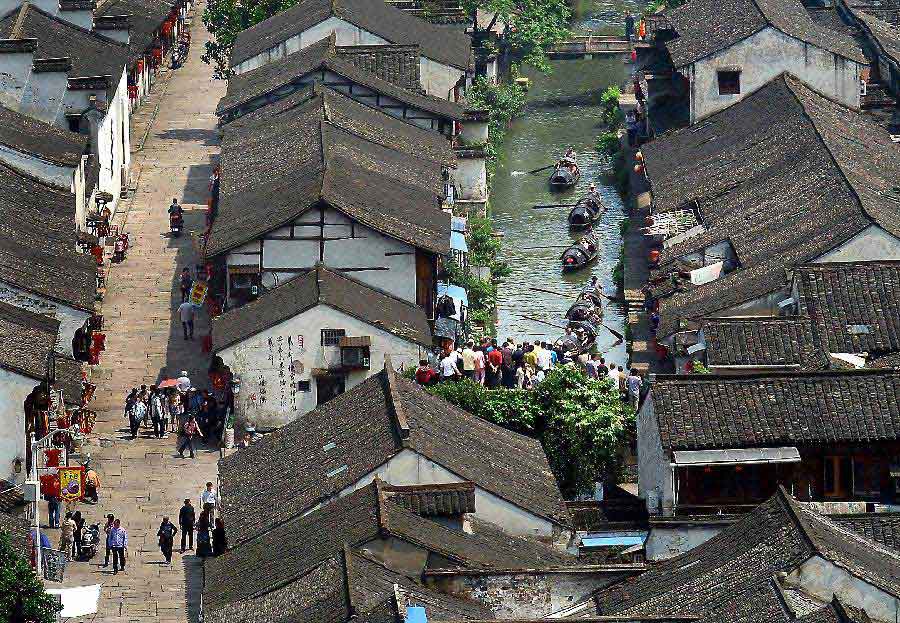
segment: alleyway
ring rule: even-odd
[[[100,521],[107,512],[122,518],[129,535],[128,573],[115,575],[99,566],[103,561],[102,552],[90,562],[72,562],[66,572],[66,586],[102,583],[99,622],[140,621],[196,621],[202,578],[202,563],[189,552],[182,556],[176,551],[171,568],[163,565],[155,534],[163,514],[175,521],[184,497],[191,497],[196,507],[205,481],[215,479],[218,448],[200,448],[196,460],[180,459],[175,451],[176,435],[164,440],[151,439],[144,430],[138,440],[131,442],[122,406],[129,389],[188,371],[196,387],[206,387],[208,358],[201,351],[200,338],[208,332],[208,318],[198,318],[195,342],[184,342],[174,311],[180,301],[177,280],[180,269],[197,263],[189,232],[203,230],[208,181],[217,152],[214,108],[224,92],[225,82],[211,80],[212,69],[199,60],[208,36],[200,20],[204,3],[195,4],[192,48],[188,62],[166,82],[160,79],[151,98],[135,117],[131,143],[135,149],[131,178],[137,192],[119,208],[134,243],[125,262],[112,267],[103,308],[107,348],[102,357],[97,394],[92,406],[98,413],[98,424],[85,451],[90,452],[103,484],[99,506],[80,506],[89,523]],[[179,239],[169,240],[167,207],[176,196],[186,208],[186,233]],[[156,111],[145,140],[146,121]],[[58,531],[51,531],[51,539],[58,539]]]

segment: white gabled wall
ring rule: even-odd
[[[59,334],[56,347],[57,351],[71,356],[73,355],[72,342],[76,331],[85,326],[91,314],[81,311],[22,290],[6,283],[0,281],[0,301],[32,312],[55,318],[60,322]]]
[[[0,428],[3,432],[0,436],[0,479],[17,484],[21,484],[25,480],[24,468],[26,457],[26,445],[24,423],[24,401],[39,382],[16,373],[0,368]],[[15,474],[13,467],[13,461],[19,457],[23,462],[22,474]]]
[[[784,72],[790,72],[812,88],[850,108],[860,108],[860,78],[862,66],[856,62],[800,41],[773,28],[769,27],[719,52],[681,69],[690,81],[691,124],[709,115],[730,106]],[[740,95],[719,95],[717,69],[733,69],[741,70]]]
[[[879,226],[874,223],[836,248],[820,256],[813,261],[817,263],[838,262],[854,262],[884,260],[895,260],[900,259],[900,240]]]
[[[638,494],[645,502],[650,515],[672,515],[674,508],[673,475],[669,457],[662,447],[658,421],[655,414],[652,390],[638,412],[636,420],[638,471]]]
[[[236,408],[238,416],[258,425],[267,426],[282,426],[317,407],[317,382],[310,372],[315,368],[326,368],[340,363],[340,349],[336,346],[321,346],[321,329],[344,329],[349,337],[371,336],[370,368],[347,372],[345,391],[350,389],[383,369],[384,356],[389,354],[395,367],[416,365],[424,351],[422,347],[328,306],[319,305],[218,353],[235,374],[240,375],[242,383],[240,392],[236,398]],[[299,391],[299,381],[310,381],[310,392]]]

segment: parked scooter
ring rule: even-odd
[[[82,530],[81,545],[80,551],[81,559],[86,561],[92,559],[96,554],[99,546],[101,533],[99,523],[95,523],[90,525]]]
[[[119,263],[125,260],[129,246],[129,235],[123,232],[116,237],[112,259],[112,262]]]
[[[177,214],[170,214],[170,231],[171,237],[180,237],[183,229],[183,216],[179,213]]]

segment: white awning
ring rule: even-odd
[[[91,585],[67,588],[50,588],[45,590],[48,594],[60,596],[63,609],[60,613],[61,617],[65,618],[82,617],[98,613],[98,604],[100,596],[101,584]]]
[[[739,464],[768,463],[779,463],[800,462],[800,456],[797,447],[779,447],[777,448],[757,448],[689,451],[673,451],[674,459],[673,466],[693,466]]]

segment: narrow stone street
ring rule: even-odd
[[[145,429],[132,442],[123,413],[124,400],[130,388],[172,377],[185,369],[199,389],[207,385],[208,356],[201,352],[201,338],[208,333],[208,318],[198,316],[195,341],[185,341],[175,311],[180,301],[177,276],[185,265],[195,270],[197,259],[190,233],[204,230],[208,180],[218,151],[214,109],[225,88],[225,82],[212,79],[212,68],[199,60],[208,36],[200,19],[204,3],[195,4],[191,49],[187,64],[158,82],[151,97],[134,118],[131,184],[137,191],[122,203],[116,218],[133,237],[127,260],[111,268],[103,308],[107,349],[102,355],[100,372],[91,379],[99,386],[92,407],[98,414],[98,423],[85,447],[103,483],[98,506],[79,505],[89,524],[100,521],[107,512],[121,518],[129,539],[127,573],[112,574],[112,567],[102,568],[103,550],[91,562],[73,562],[67,567],[65,586],[102,584],[98,622],[152,621],[167,622],[196,621],[203,579],[201,561],[190,552],[180,555],[177,546],[171,567],[164,565],[155,534],[164,514],[175,522],[184,498],[191,498],[197,507],[205,481],[215,481],[218,447],[200,447],[195,460],[178,458],[174,433],[167,439],[153,439]],[[176,196],[185,208],[186,231],[180,239],[169,239],[167,207]],[[58,540],[58,531],[52,530],[50,539]]]

